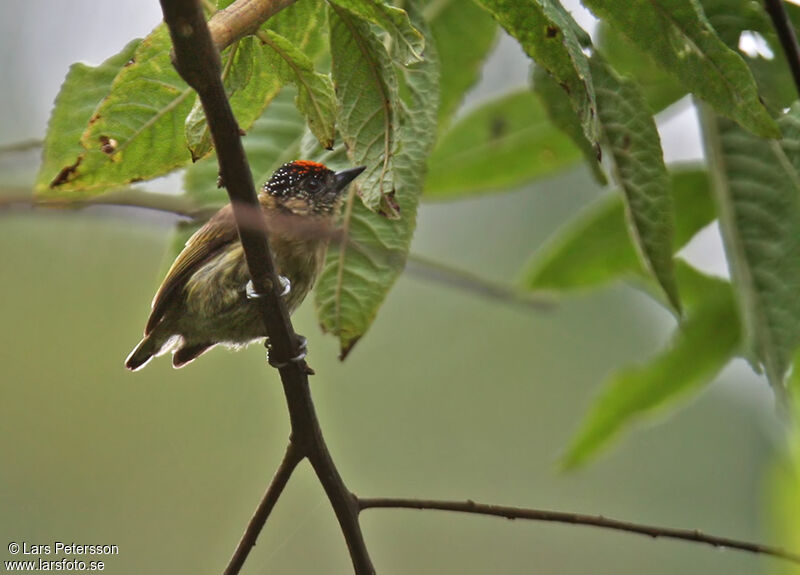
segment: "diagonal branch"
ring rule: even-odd
[[[347,543],[356,573],[370,574],[374,572],[358,521],[358,510],[355,498],[342,481],[327,449],[315,411],[308,382],[308,366],[302,361],[289,361],[301,354],[301,347],[282,298],[267,240],[266,219],[247,217],[259,208],[252,177],[241,141],[240,131],[226,96],[220,76],[220,57],[207,26],[199,0],[160,0],[164,16],[174,45],[174,64],[180,75],[198,93],[217,152],[221,175],[230,197],[249,272],[257,295],[258,309],[269,339],[272,359],[278,364],[291,422],[291,442],[301,458],[308,457],[332,505]],[[225,574],[232,575],[238,573],[260,528],[253,533],[252,540],[244,541],[234,557],[239,567],[232,562]],[[240,5],[264,4],[240,1]]]
[[[276,471],[262,499],[248,525],[223,575],[234,575],[240,571],[251,549],[255,544],[258,536],[261,531],[296,467],[304,457],[293,442],[289,442],[283,460]]]
[[[245,36],[255,33],[261,24],[284,8],[294,3],[297,0],[238,0],[226,8],[215,13],[208,22],[208,28],[211,34],[212,40],[219,51]]]
[[[791,552],[775,547],[705,534],[695,530],[676,529],[646,525],[613,519],[601,516],[476,503],[471,500],[461,501],[428,500],[400,498],[360,498],[359,503],[360,510],[380,508],[431,510],[439,510],[500,517],[512,520],[519,519],[590,526],[644,535],[653,538],[675,539],[709,545],[718,548],[734,549],[783,559],[800,564],[800,554]]]

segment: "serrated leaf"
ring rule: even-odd
[[[581,30],[556,0],[476,0],[489,11],[506,31],[518,40],[525,51],[537,64],[553,76],[566,93],[581,122],[585,135],[592,144],[596,143],[598,132],[596,120],[595,94],[587,57],[583,52],[576,30]]]
[[[656,112],[661,111],[687,94],[687,90],[678,81],[656,64],[649,55],[640,50],[616,29],[610,26],[605,21],[601,21],[598,26],[596,35],[598,48],[608,61],[622,76],[634,79],[639,85],[651,109]]]
[[[748,348],[764,366],[769,381],[780,394],[783,390],[783,379],[791,358],[800,340],[800,202],[800,104],[796,104],[778,122],[783,134],[783,139],[767,141],[757,138],[730,121],[713,115],[710,110],[704,110],[702,116],[707,156],[710,160],[713,185],[720,218],[720,227],[744,325]]]
[[[337,123],[352,164],[366,166],[366,170],[357,183],[362,200],[372,211],[380,210],[388,215],[397,216],[389,202],[395,192],[394,159],[397,143],[397,111],[398,107],[397,78],[386,49],[366,24],[336,4],[329,4],[329,23],[332,61],[332,76],[339,104]]]
[[[596,182],[603,186],[607,184],[607,179],[600,162],[600,149],[599,144],[593,145],[587,140],[579,121],[562,90],[551,76],[539,66],[535,66],[533,74],[533,87],[551,123],[568,137],[581,151],[593,175]]]
[[[645,417],[666,409],[678,399],[685,399],[705,387],[734,356],[740,345],[739,323],[729,283],[706,276],[684,264],[677,267],[682,292],[686,294],[687,316],[676,330],[669,348],[642,366],[624,369],[611,377],[588,414],[562,462],[564,468],[574,468],[584,463],[628,427]]]
[[[439,74],[438,61],[434,43],[430,41],[430,33],[419,11],[418,0],[406,2],[412,22],[422,31],[428,41],[424,61],[409,67],[403,71],[408,97],[404,102],[400,114],[400,144],[395,161],[396,183],[396,200],[400,210],[400,219],[391,220],[369,211],[361,202],[351,201],[351,211],[345,211],[344,227],[350,240],[338,247],[331,246],[316,291],[316,304],[320,323],[323,329],[337,335],[340,341],[341,357],[345,357],[370,326],[389,290],[403,270],[416,221],[416,211],[425,173],[425,159],[431,148],[436,135]]]
[[[48,196],[79,192],[88,195],[96,194],[110,187],[159,176],[185,164],[191,159],[185,143],[183,124],[195,98],[194,92],[185,84],[174,69],[170,61],[171,42],[166,27],[162,24],[140,43],[133,56],[131,63],[123,68],[113,81],[110,92],[96,109],[80,141],[84,151],[69,163],[74,168],[46,191]]]
[[[282,90],[271,102],[261,117],[257,119],[242,140],[257,188],[267,182],[274,171],[284,163],[298,159],[300,143],[305,131],[305,122],[293,104],[295,92],[290,86]],[[187,168],[184,177],[184,190],[199,205],[223,205],[228,199],[225,191],[217,187],[218,166],[216,156],[213,154]]]
[[[296,2],[284,8],[270,18],[261,26],[261,30],[270,30],[284,37],[313,60],[325,46],[324,40],[327,33],[325,22],[325,9],[323,0],[304,0],[300,2]]]
[[[670,191],[669,177],[664,164],[660,140],[652,115],[638,87],[632,82],[620,78],[596,52],[590,62],[595,85],[602,140],[610,151],[614,177],[623,192],[633,240],[640,252],[646,265],[661,286],[675,310],[680,311],[681,306],[673,271],[674,208]]]
[[[596,14],[625,35],[640,49],[650,54],[657,63],[683,83],[686,88],[712,105],[720,113],[732,118],[751,131],[764,137],[778,137],[779,133],[775,124],[759,100],[755,82],[742,58],[723,43],[708,23],[697,0],[651,0],[631,3],[626,0],[586,0],[584,4]]]
[[[449,199],[477,193],[512,188],[540,178],[552,175],[579,161],[580,153],[568,138],[550,123],[538,98],[530,90],[524,89],[515,93],[487,102],[461,118],[442,137],[428,159],[428,176],[425,186],[425,199]]]
[[[595,202],[587,211],[560,229],[554,238],[531,259],[522,275],[522,288],[533,290],[569,290],[591,288],[619,278],[645,276],[646,272],[628,234],[624,202],[621,194],[616,192]],[[696,233],[716,218],[707,172],[698,170],[675,170],[671,175],[671,191],[676,212],[675,249],[679,249],[689,242]]]
[[[370,22],[384,29],[391,36],[396,47],[394,51],[399,62],[406,65],[423,60],[423,52],[425,48],[425,40],[421,33],[412,25],[405,11],[387,4],[379,0],[329,0],[330,3],[346,10],[360,19]],[[331,37],[333,33],[331,29]]]
[[[435,4],[438,10],[430,16],[430,26],[441,64],[439,122],[440,130],[447,127],[462,101],[466,92],[479,80],[481,69],[497,38],[498,26],[487,12],[470,0],[452,0],[445,3],[440,2]]]
[[[303,52],[284,37],[271,30],[259,32],[259,38],[265,45],[265,56],[281,83],[292,83],[296,86],[298,93],[296,102],[298,110],[304,115],[311,131],[318,139],[322,147],[329,149],[333,147],[335,132],[336,100],[331,80],[328,76],[316,72],[312,62]]]
[[[141,40],[134,40],[125,46],[121,52],[113,56],[94,68],[78,62],[72,65],[61,87],[52,110],[43,147],[42,162],[35,184],[36,193],[47,192],[51,185],[56,184],[60,180],[69,178],[71,171],[77,167],[73,163],[85,151],[79,141],[94,111],[102,100],[108,93],[114,79],[123,67],[133,56]]]
[[[268,64],[264,54],[265,50],[255,37],[246,37],[231,46],[224,55],[223,83],[239,127],[243,130],[248,130],[280,90],[281,82]],[[213,150],[213,143],[202,106],[198,99],[187,118],[185,124],[186,138],[194,161],[204,157]]]

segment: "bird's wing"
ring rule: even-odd
[[[167,310],[181,295],[182,290],[190,276],[204,263],[217,254],[224,246],[237,238],[237,231],[231,205],[227,205],[221,209],[202,227],[188,240],[185,247],[172,264],[152,303],[152,310],[145,329],[145,335],[150,334],[163,317]]]

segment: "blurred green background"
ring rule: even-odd
[[[753,540],[773,539],[767,515],[771,470],[782,434],[766,386],[741,363],[727,369],[709,391],[666,421],[638,429],[585,469],[565,476],[557,472],[557,462],[607,374],[623,365],[646,359],[666,343],[674,322],[639,292],[620,286],[563,301],[551,311],[536,311],[484,299],[408,274],[397,283],[372,328],[344,364],[337,361],[337,342],[319,333],[310,300],[295,316],[297,331],[309,337],[317,407],[331,450],[348,485],[360,495],[461,499],[590,513]],[[216,349],[181,371],[162,358],[135,375],[124,371],[122,361],[138,340],[163,268],[174,219],[142,210],[95,208],[73,213],[9,210],[0,213],[0,306],[0,561],[9,559],[8,542],[118,544],[120,555],[104,558],[108,574],[220,573],[281,457],[289,432],[278,374],[265,366],[260,345],[239,353]],[[748,574],[772,571],[776,562],[741,553],[586,528],[413,511],[371,510],[363,514],[365,536],[379,573]],[[94,65],[158,23],[158,3],[36,0],[9,4],[0,25],[0,65],[7,76],[0,88],[0,145],[42,136],[51,103],[69,63],[82,59]],[[523,190],[450,204],[424,204],[412,251],[508,283],[534,250],[567,219],[599,193],[583,168]],[[334,517],[310,469],[304,463],[293,478],[246,565],[244,573],[349,573],[351,565]],[[33,179],[38,155],[35,151],[1,155],[0,189],[6,196]],[[474,100],[526,73],[510,43],[504,41]],[[171,178],[146,187],[162,191],[177,188],[181,180]]]

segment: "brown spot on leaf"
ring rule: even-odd
[[[131,57],[124,65],[123,67],[127,67],[132,65],[136,63],[135,57]]]
[[[57,187],[73,179],[76,172],[83,159],[83,155],[77,157],[77,159],[75,163],[61,169],[54,179],[50,182],[50,187],[53,188]]]
[[[99,139],[101,146],[100,148],[102,152],[108,155],[112,155],[116,151],[118,146],[118,142],[114,139],[103,135],[99,137]]]
[[[379,209],[379,213],[388,219],[396,220],[400,218],[400,207],[395,198],[395,190],[393,190],[381,197],[381,204]]]
[[[102,116],[98,113],[95,113],[90,119],[88,123],[88,126],[91,126],[98,121],[101,117]]]
[[[568,95],[571,95],[571,90],[568,84],[564,83],[559,83],[559,84],[565,91]]]
[[[622,140],[622,148],[626,150],[629,149],[631,141],[630,140],[630,135],[628,134],[624,134]]]
[[[550,25],[546,27],[546,37],[549,38],[553,38],[557,37],[559,31],[557,27]]]

